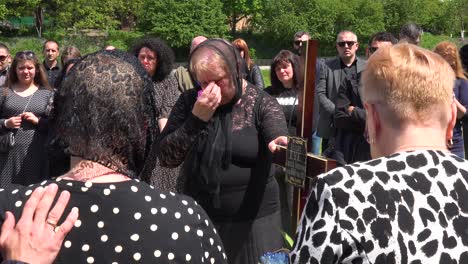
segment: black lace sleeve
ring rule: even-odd
[[[274,98],[262,90],[258,90],[259,94],[259,98],[262,98],[258,109],[259,113],[258,114],[260,130],[263,135],[265,139],[267,144],[276,138],[280,136],[288,136],[287,126],[284,114],[282,108]]]
[[[185,157],[199,134],[203,132],[208,124],[192,114],[192,109],[196,100],[197,92],[194,88],[183,93],[178,99],[171,112],[167,123],[164,129],[161,133],[158,139],[158,157],[162,166],[169,167],[176,167],[184,161]]]

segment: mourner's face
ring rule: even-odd
[[[47,42],[43,51],[45,59],[50,62],[52,62],[56,60],[59,55],[59,50],[58,45],[54,42]]]
[[[21,84],[30,85],[34,80],[34,78],[36,73],[36,69],[34,64],[33,61],[27,60],[18,63],[16,68],[16,72],[18,79],[18,80]]]
[[[235,87],[231,81],[231,77],[219,64],[215,63],[207,71],[202,71],[196,75],[199,83],[202,89],[204,89],[212,82],[219,86],[221,93],[221,100],[220,104],[222,105],[227,103],[231,101],[235,94]]]
[[[393,45],[392,42],[388,41],[373,41],[369,47],[367,49],[367,53],[366,51],[367,57],[369,57],[380,48],[385,46],[389,46]]]
[[[142,64],[149,75],[152,76],[156,73],[157,61],[157,57],[155,52],[150,49],[146,47],[144,47],[139,51],[138,58],[139,60]]]
[[[7,50],[5,49],[0,48],[0,72],[1,72],[6,69],[11,62],[11,57]]]
[[[355,55],[359,45],[357,41],[357,36],[350,32],[344,32],[338,36],[336,44],[336,47],[341,58],[353,58]]]
[[[302,46],[302,42],[309,40],[311,38],[307,35],[305,34],[298,38],[295,38],[293,45],[293,48],[298,51],[300,51],[300,50]]]
[[[294,74],[293,70],[292,65],[291,63],[280,63],[275,67],[275,71],[276,75],[279,80],[285,87],[290,85],[286,85],[284,84],[288,84],[293,80]]]

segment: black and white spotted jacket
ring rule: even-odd
[[[298,228],[296,240],[291,257],[291,263],[455,263],[468,263],[468,162],[448,152],[434,151],[413,151],[397,153],[391,156],[345,166],[319,176],[315,179],[311,193]]]

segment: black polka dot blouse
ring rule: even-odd
[[[60,252],[55,263],[205,263],[227,263],[226,257],[222,243],[216,230],[204,210],[191,198],[170,192],[162,191],[137,180],[112,183],[97,183],[62,180],[48,180],[28,187],[19,186],[6,189],[0,189],[0,222],[3,222],[7,210],[15,213],[15,218],[19,219],[23,207],[28,197],[36,187],[40,185],[45,186],[54,182],[59,185],[59,190],[68,190],[71,194],[71,198],[63,219],[74,206],[79,207],[79,219],[72,230],[65,239]]]

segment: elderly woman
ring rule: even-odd
[[[8,149],[2,149],[0,156],[0,169],[1,173],[0,182],[0,188],[13,184],[27,185],[38,182],[48,177],[48,168],[47,153],[44,147],[47,141],[48,119],[47,107],[52,94],[47,78],[46,71],[34,53],[30,51],[23,52],[18,52],[14,58],[10,69],[6,87],[1,90],[0,121],[0,130],[3,135],[9,132],[14,133],[14,145]]]
[[[224,243],[228,257],[229,263],[257,263],[262,253],[282,248],[282,238],[279,231],[281,224],[279,210],[278,187],[274,177],[268,176],[271,162],[271,154],[268,148],[275,149],[277,143],[285,144],[287,134],[284,116],[280,107],[274,99],[242,78],[242,60],[236,48],[223,39],[211,39],[202,43],[192,51],[189,64],[189,69],[193,77],[201,86],[200,92],[193,89],[183,93],[175,105],[165,129],[161,134],[159,148],[159,157],[163,165],[176,166],[184,162],[182,174],[186,181],[185,192],[193,197],[201,204],[215,224]]]
[[[265,86],[262,74],[260,68],[255,64],[250,55],[249,47],[245,41],[244,39],[238,38],[233,41],[232,44],[238,49],[241,56],[244,60],[246,65],[246,80],[258,88],[263,89]]]
[[[462,128],[462,121],[464,122],[468,121],[467,113],[468,101],[468,82],[465,76],[459,53],[456,44],[446,41],[445,41],[440,43],[435,47],[434,52],[442,56],[450,65],[455,73],[454,88],[455,101],[457,106],[457,121],[454,128],[452,141],[448,142],[449,150],[460,157],[465,158],[464,142]]]
[[[297,239],[291,257],[291,263],[372,263],[466,263],[468,259],[466,250],[468,214],[466,203],[468,162],[449,152],[445,143],[451,138],[456,116],[456,107],[453,97],[454,72],[439,55],[411,44],[401,44],[391,47],[381,47],[368,61],[363,76],[362,96],[367,113],[367,128],[373,160],[344,166],[317,177],[298,228]]]
[[[153,86],[145,71],[136,58],[123,52],[115,51],[103,51],[84,57],[71,71],[58,93],[55,102],[53,126],[58,136],[68,147],[67,151],[72,155],[72,170],[56,179],[42,182],[41,187],[56,183],[60,191],[66,190],[72,195],[64,215],[73,207],[78,207],[80,213],[74,229],[68,235],[56,260],[59,263],[183,263],[191,261],[213,263],[227,263],[221,240],[207,215],[191,198],[160,190],[136,179],[146,167],[154,167],[155,161],[147,158],[154,134],[157,133],[155,100]],[[31,192],[39,185],[0,191],[0,221],[4,220],[4,211],[11,211],[17,220],[22,208]],[[49,213],[45,226],[36,232],[49,232],[52,237],[61,223],[55,214]]]
[[[157,107],[157,117],[159,129],[161,132],[166,124],[167,120],[172,108],[180,95],[177,79],[171,73],[174,61],[174,54],[171,48],[162,40],[158,38],[144,38],[137,41],[131,49],[131,53],[135,55],[141,63],[146,71],[153,80],[154,89],[156,94],[155,99],[155,103]],[[158,162],[153,172],[145,173],[143,180],[150,184],[165,190],[174,191],[180,191],[176,185],[177,177],[179,173],[179,168],[172,169],[161,167]],[[156,156],[152,156],[151,159],[157,159]],[[154,155],[156,150],[150,151]]]

